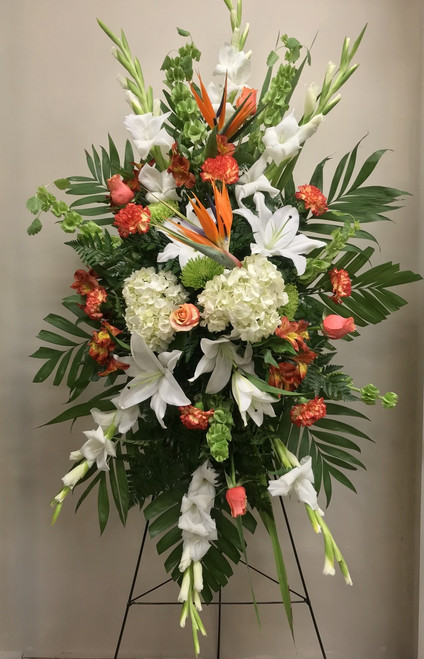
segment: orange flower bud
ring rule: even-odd
[[[119,174],[116,174],[107,180],[107,186],[111,194],[111,200],[114,205],[124,205],[130,202],[134,197],[134,193],[129,186],[124,183]]]
[[[247,498],[245,488],[242,486],[234,486],[236,487],[229,488],[226,492],[226,500],[230,507],[232,517],[236,518],[237,517],[246,514],[247,510]]]
[[[356,328],[353,317],[345,318],[339,315],[335,314],[330,314],[324,319],[323,324],[323,330],[327,337],[331,339],[338,339],[343,337],[349,333],[355,331]]]

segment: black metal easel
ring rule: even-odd
[[[143,598],[174,580],[170,578],[137,596],[133,597],[145,545],[149,524],[147,520],[145,526],[127,603],[114,656],[114,659],[118,659],[119,652],[127,621],[130,606],[137,605],[157,606],[164,605],[173,605],[182,606],[177,602],[145,602],[139,601]],[[292,604],[302,603],[308,606],[321,654],[323,659],[327,658],[312,605],[307,588],[293,536],[289,523],[283,500],[279,497],[282,510],[304,593],[303,595],[290,588],[290,593],[298,599],[291,599]],[[228,606],[251,605],[252,601],[240,601],[222,602],[221,589],[219,589],[217,602],[210,602],[207,606],[213,605],[218,606],[217,654],[215,659],[220,659],[221,655],[221,620],[222,606]],[[261,571],[249,565],[250,569],[277,584],[278,581]],[[281,600],[276,601],[258,601],[257,604],[266,605],[282,604]],[[243,560],[239,562],[246,564]]]

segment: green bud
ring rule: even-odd
[[[85,221],[80,227],[80,231],[83,236],[88,237],[93,237],[97,235],[101,236],[102,235],[102,231],[101,227],[94,222],[92,221]]]
[[[69,211],[69,207],[66,203],[61,201],[55,200],[52,204],[51,209],[50,209],[52,213],[55,217],[60,217],[65,214]]]
[[[382,406],[387,409],[393,409],[396,405],[398,401],[398,396],[396,393],[392,392],[387,392],[381,399]]]
[[[370,405],[374,405],[379,396],[380,393],[377,387],[372,384],[368,384],[360,390],[361,395],[361,399],[365,404]]]

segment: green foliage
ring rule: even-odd
[[[327,407],[327,416],[319,420],[309,427],[300,428],[291,423],[288,413],[283,416],[278,427],[278,435],[288,449],[297,456],[299,460],[309,454],[312,458],[312,465],[314,473],[314,484],[318,494],[323,486],[326,496],[328,505],[331,499],[333,478],[356,493],[354,485],[341,469],[345,471],[355,471],[358,467],[365,468],[362,462],[358,459],[357,455],[361,450],[359,444],[351,438],[370,440],[368,435],[349,423],[339,421],[337,416],[352,417],[366,420],[366,416],[357,410],[337,403],[328,402]]]

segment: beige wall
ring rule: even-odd
[[[39,237],[26,237],[25,229],[30,220],[23,205],[38,185],[66,175],[85,173],[83,148],[106,143],[108,130],[120,144],[126,137],[121,120],[128,110],[115,77],[119,65],[109,56],[110,45],[94,20],[98,15],[115,30],[123,27],[158,95],[161,85],[160,64],[168,49],[183,42],[174,26],[190,29],[204,55],[200,68],[206,81],[215,63],[216,52],[229,33],[224,2],[105,0],[2,0],[1,71],[2,232],[2,405],[0,589],[0,656],[8,659],[13,651],[44,657],[112,657],[139,543],[142,515],[133,510],[125,532],[114,517],[102,538],[98,537],[94,500],[86,502],[76,517],[69,501],[55,527],[50,528],[50,502],[68,465],[67,452],[80,446],[80,426],[36,427],[56,414],[67,396],[64,389],[30,383],[38,364],[26,357],[37,348],[36,335],[47,312],[59,311],[58,302],[68,291],[77,262],[74,253],[62,246],[63,236],[50,219]],[[401,395],[396,411],[369,409],[375,443],[363,444],[363,456],[369,471],[353,475],[359,495],[338,488],[326,517],[349,562],[355,587],[347,588],[341,578],[323,577],[321,540],[312,534],[302,509],[293,500],[287,505],[329,659],[411,659],[416,658],[418,553],[419,460],[422,370],[418,355],[422,284],[403,291],[412,303],[380,326],[368,328],[354,343],[343,346],[343,360],[359,385],[372,381],[383,390],[394,389]],[[304,82],[319,82],[328,59],[337,60],[344,35],[356,36],[366,21],[369,29],[356,60],[362,64],[343,94],[343,100],[307,147],[298,176],[308,177],[317,160],[332,154],[336,160],[368,132],[360,152],[363,157],[383,146],[394,150],[386,155],[373,180],[411,191],[406,208],[396,214],[396,222],[377,227],[384,256],[412,269],[419,268],[419,131],[422,82],[420,64],[422,18],[420,0],[359,0],[245,1],[245,18],[253,24],[249,44],[254,52],[254,82],[261,84],[264,62],[280,29],[309,45],[318,29],[312,68],[305,71]],[[278,657],[306,659],[320,657],[307,612],[299,607],[295,609],[297,656],[280,609],[264,608],[262,630],[257,628],[251,607],[226,608],[221,659]],[[179,631],[177,607],[139,608],[131,612],[122,657],[191,657],[190,631]],[[268,570],[272,560],[268,540],[260,533],[250,546],[251,563]],[[143,588],[163,580],[163,569],[152,545],[147,550]],[[204,613],[209,635],[202,647],[204,659],[215,657],[216,610]],[[249,598],[243,572],[225,594],[226,598]],[[258,597],[274,598],[277,594],[257,581]],[[287,560],[294,588],[299,587],[289,550]],[[171,586],[163,596],[174,599],[178,590]],[[302,108],[301,94],[294,106],[299,115]]]

